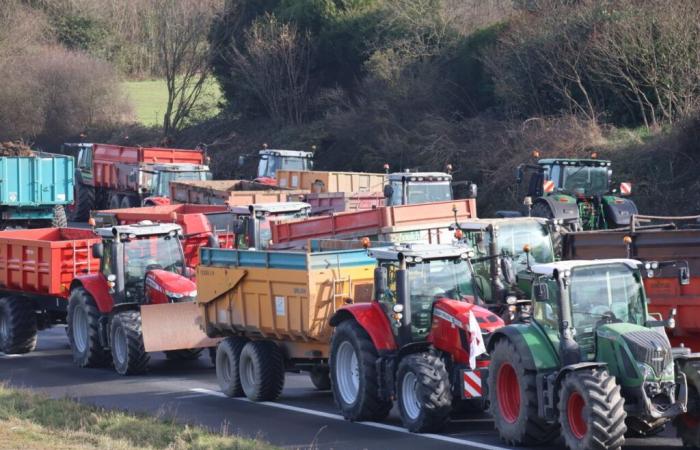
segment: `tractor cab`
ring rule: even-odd
[[[538,161],[537,165],[529,166],[519,166],[519,180],[521,180],[523,171],[528,169],[532,172],[527,189],[528,195],[535,198],[552,193],[564,193],[578,197],[592,197],[604,195],[610,192],[610,188],[612,173],[611,162],[606,160],[588,159],[543,159]]]
[[[236,249],[268,249],[272,238],[271,229],[271,221],[304,218],[309,217],[311,209],[311,204],[300,202],[281,202],[277,203],[263,203],[232,207],[231,212],[234,217],[234,230],[236,237]]]
[[[180,225],[170,224],[155,224],[150,221],[143,221],[137,224],[116,226],[109,228],[99,228],[94,231],[102,238],[102,242],[93,246],[93,255],[101,260],[101,273],[106,279],[114,304],[156,304],[192,301],[196,295],[196,286],[190,278],[191,269],[186,266],[181,242],[182,232]]]
[[[388,175],[388,183],[384,188],[384,196],[386,197],[388,206],[449,201],[453,200],[452,184],[452,175],[440,172],[401,172],[399,173],[393,173]]]
[[[146,166],[142,171],[143,185],[150,188],[150,195],[154,197],[170,197],[170,182],[175,181],[197,181],[212,180],[212,175],[207,165],[187,164],[154,164]]]
[[[281,170],[306,171],[313,170],[313,152],[300,151],[296,150],[286,150],[268,149],[259,150],[259,160],[257,174],[255,181],[272,185],[276,185],[276,171]]]

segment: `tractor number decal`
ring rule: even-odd
[[[463,370],[463,398],[467,399],[478,398],[482,397],[482,382],[480,374],[478,372],[470,370]]]
[[[463,327],[462,322],[455,317],[440,309],[435,309],[434,312],[434,316],[436,317],[444,320],[451,324],[454,327],[462,328]]]
[[[543,191],[546,193],[550,193],[554,191],[555,184],[553,180],[545,180],[543,183]]]

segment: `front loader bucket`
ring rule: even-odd
[[[190,349],[216,346],[220,339],[209,338],[200,327],[200,313],[198,305],[193,302],[184,302],[153,305],[141,305],[142,333],[146,352],[152,352]]]

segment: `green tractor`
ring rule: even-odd
[[[521,183],[526,174],[530,174],[525,201],[529,215],[560,220],[571,231],[609,229],[629,226],[632,215],[639,213],[633,200],[621,197],[631,194],[631,183],[621,183],[619,191],[611,188],[611,162],[606,160],[590,159],[555,159],[540,159],[537,164],[523,164],[518,167],[516,182]]]
[[[691,354],[687,348],[672,349],[663,327],[674,328],[674,312],[665,320],[652,320],[647,311],[647,300],[642,281],[641,270],[652,272],[658,264],[627,259],[570,261],[533,265],[529,271],[534,297],[533,312],[530,317],[497,330],[489,340],[488,351],[491,357],[488,379],[488,397],[496,428],[502,439],[512,445],[533,445],[546,443],[561,435],[570,450],[597,449],[618,449],[623,445],[626,435],[642,436],[655,434],[673,421],[685,447],[700,448],[700,354]]]

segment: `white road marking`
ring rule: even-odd
[[[371,427],[435,440],[487,450],[509,450],[505,447],[496,446],[470,440],[435,434],[415,434],[401,427],[374,422],[357,422],[355,423]],[[316,416],[339,421],[347,421],[341,415],[335,414],[273,402],[253,402],[245,398],[230,398],[230,399],[268,406],[279,409]],[[225,394],[217,391],[201,388],[193,388],[189,390],[196,393],[223,398],[229,398]]]

